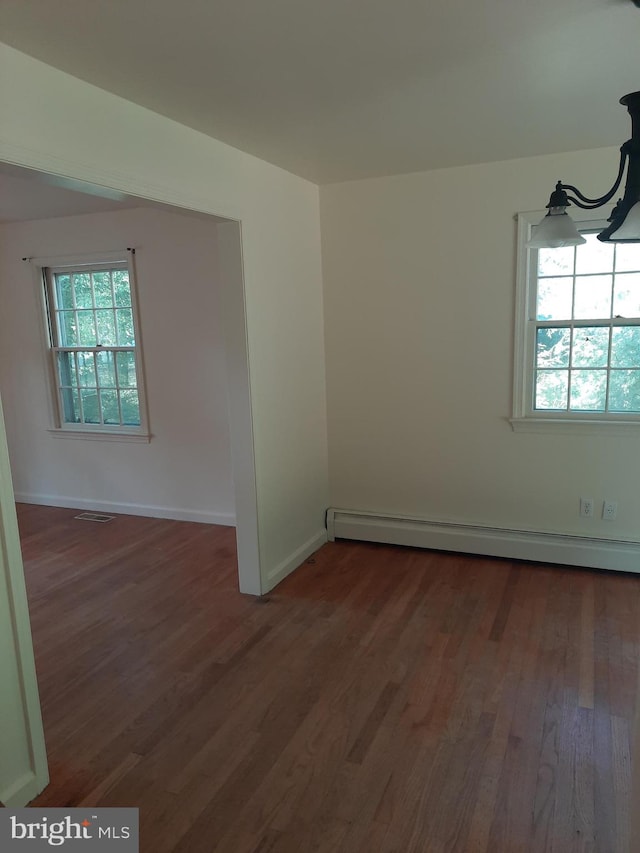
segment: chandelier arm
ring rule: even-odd
[[[577,198],[571,195],[567,194],[567,199],[581,209],[588,210],[593,210],[598,208],[605,204],[608,199],[587,204],[581,201]]]
[[[569,199],[579,207],[583,209],[595,209],[605,204],[612,199],[621,184],[628,155],[628,142],[621,147],[620,161],[618,175],[612,188],[603,196],[596,198],[590,198],[584,195],[578,188],[573,185],[562,183],[561,185],[562,189],[567,190],[575,194],[577,197],[568,196]]]

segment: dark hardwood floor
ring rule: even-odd
[[[237,593],[233,529],[196,524],[121,516],[106,525],[75,521],[71,510],[18,505],[52,783],[32,806],[139,806],[142,853],[393,853],[523,853],[527,851],[634,853],[640,844],[629,846],[631,770],[630,746],[640,655],[640,577],[354,543],[329,543],[262,603]]]

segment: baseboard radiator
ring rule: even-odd
[[[330,508],[327,512],[328,540],[347,539],[409,546],[557,564],[640,573],[640,542],[590,538],[581,536],[482,526],[381,514],[365,511]]]

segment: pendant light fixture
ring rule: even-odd
[[[532,238],[526,245],[531,248],[553,248],[580,244],[585,242],[566,210],[572,203],[581,209],[593,210],[611,201],[621,184],[626,169],[626,183],[623,197],[619,199],[608,221],[610,225],[597,235],[601,242],[640,243],[640,91],[622,97],[620,103],[628,108],[632,124],[632,137],[621,146],[619,171],[613,187],[600,198],[588,198],[576,186],[558,181],[547,206],[548,212],[539,225],[534,227]],[[640,0],[632,0],[636,5],[640,5]]]

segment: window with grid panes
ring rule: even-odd
[[[51,352],[60,427],[85,431],[121,433],[137,433],[143,430],[143,413],[140,362],[137,346],[137,324],[131,265],[125,260],[121,262],[83,264],[44,268]]]
[[[524,394],[523,417],[599,421],[640,420],[640,244],[602,243],[596,238],[601,226],[586,222],[579,229],[587,242],[579,246],[548,249],[528,250],[527,318],[524,333],[524,380],[521,386]]]

